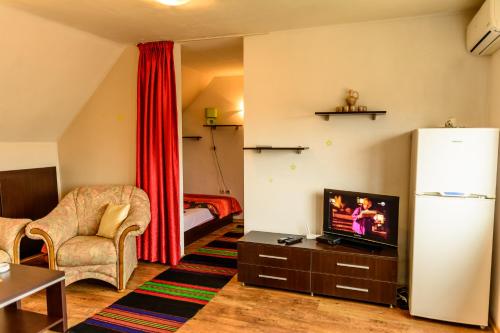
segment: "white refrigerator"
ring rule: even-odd
[[[418,129],[413,133],[412,148],[412,178],[410,208],[410,274],[409,305],[410,315],[452,322],[483,326],[488,326],[488,317],[495,203],[499,129],[486,128],[482,129],[465,128],[449,129]]]

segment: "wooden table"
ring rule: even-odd
[[[30,333],[43,332],[49,329],[60,332],[65,332],[67,329],[67,322],[64,272],[57,271],[36,267],[11,264],[10,272],[0,273],[0,332],[19,333]],[[47,310],[47,315],[21,310],[21,300],[44,289],[46,290]]]

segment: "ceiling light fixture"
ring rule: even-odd
[[[178,6],[183,5],[190,1],[191,0],[157,0],[159,3],[170,6]]]

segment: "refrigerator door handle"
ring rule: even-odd
[[[479,194],[468,193],[456,192],[422,192],[420,193],[416,193],[416,196],[430,196],[437,197],[458,198],[465,198],[484,199],[495,199],[495,197],[489,197],[485,195]]]

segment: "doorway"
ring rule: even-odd
[[[182,43],[182,137],[184,209],[184,246],[232,222],[243,222],[243,177],[244,102],[243,97],[243,37],[194,41]]]

